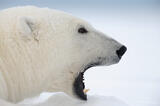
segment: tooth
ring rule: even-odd
[[[85,89],[82,91],[86,94],[90,89]]]

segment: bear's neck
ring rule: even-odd
[[[62,72],[54,75],[53,76],[55,77],[51,77],[52,79],[51,78],[49,83],[52,84],[48,89],[47,92],[63,92],[73,97],[75,97],[75,95],[73,91],[73,86],[75,79],[82,68],[83,67],[75,66],[77,65],[72,65],[69,67],[66,68],[70,70],[63,69],[61,69],[65,71],[60,71]],[[78,69],[80,70],[77,70]]]

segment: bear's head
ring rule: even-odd
[[[47,39],[46,42],[48,41],[51,47],[50,46],[51,51],[47,51],[52,54],[52,56],[50,62],[57,63],[59,67],[63,67],[59,69],[55,69],[54,63],[53,66],[53,73],[61,73],[62,76],[58,77],[59,79],[53,79],[56,80],[60,80],[64,79],[69,81],[69,79],[65,79],[65,75],[72,78],[73,77],[73,92],[80,98],[84,100],[87,100],[87,96],[84,92],[85,86],[83,82],[83,76],[85,71],[89,68],[96,66],[109,65],[113,64],[118,63],[121,58],[126,51],[126,47],[119,43],[115,40],[92,27],[91,25],[86,22],[82,20],[66,14],[61,14],[57,16],[59,17],[53,16],[49,21],[50,25],[47,26],[49,27],[43,27],[39,30],[43,31],[43,29],[47,29],[47,33],[49,33],[46,38],[45,32],[44,35],[37,35],[38,36],[40,36],[38,40],[40,43],[42,39]],[[28,20],[28,28],[32,30],[32,26],[34,26],[34,22],[33,24],[32,21]],[[62,81],[63,82],[58,84],[66,84]],[[72,76],[71,76],[67,74],[71,74]],[[54,92],[54,87],[52,88]],[[41,36],[45,37],[40,38],[42,37]]]
[[[92,27],[91,25],[83,20],[68,14],[58,11],[47,9],[31,8],[33,9],[24,9],[21,13],[15,12],[18,13],[16,28],[18,29],[16,33],[16,43],[18,50],[13,50],[16,48],[10,48],[12,51],[12,53],[21,53],[17,55],[17,61],[19,65],[13,67],[19,67],[19,72],[23,72],[28,74],[22,74],[25,75],[29,75],[28,73],[34,73],[29,77],[34,77],[32,78],[39,81],[35,82],[26,79],[29,76],[26,76],[25,81],[29,81],[27,82],[30,91],[26,92],[26,95],[29,95],[29,93],[38,92],[37,89],[40,89],[39,92],[46,91],[62,91],[70,95],[79,97],[80,99],[87,100],[87,96],[84,92],[85,86],[83,82],[83,75],[85,71],[89,68],[96,66],[100,66],[104,65],[107,66],[113,64],[118,63],[121,58],[126,51],[126,47],[110,37]],[[19,11],[23,10],[23,9],[19,9]],[[15,52],[19,50],[21,52]],[[16,16],[14,12],[13,15]],[[30,83],[35,83],[33,84],[29,84]]]

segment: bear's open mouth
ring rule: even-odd
[[[85,85],[83,81],[84,81],[84,74],[86,70],[92,67],[101,65],[102,63],[102,61],[98,61],[98,62],[91,63],[86,66],[83,70],[83,71],[78,73],[78,75],[75,79],[73,86],[74,94],[75,92],[76,96],[83,100],[87,100],[87,95],[85,91]]]

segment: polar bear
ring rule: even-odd
[[[64,12],[59,11],[46,8],[40,8],[32,6],[26,6],[22,7],[16,7],[7,9],[0,11],[0,98],[13,102],[17,102],[22,100],[25,98],[34,96],[39,94],[44,91],[49,92],[64,92],[70,96],[84,100],[87,100],[87,94],[84,92],[85,86],[83,82],[83,75],[85,71],[89,68],[94,66],[107,65],[118,63],[122,56],[126,51],[126,47],[115,40],[98,31],[85,21]]]

